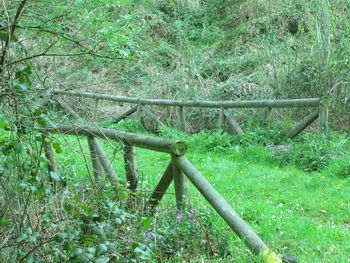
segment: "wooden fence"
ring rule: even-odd
[[[182,131],[186,131],[186,122],[185,109],[186,107],[195,108],[216,108],[220,109],[220,116],[218,126],[221,127],[226,123],[228,124],[232,133],[240,135],[244,134],[243,129],[234,117],[229,111],[229,109],[238,108],[261,108],[265,109],[262,120],[262,127],[267,128],[270,121],[273,108],[316,108],[311,114],[307,116],[288,132],[286,134],[283,139],[286,140],[294,138],[304,130],[320,116],[320,128],[323,130],[327,125],[328,118],[326,109],[323,106],[319,98],[297,99],[275,100],[254,100],[232,101],[183,101],[173,100],[151,99],[144,99],[100,94],[85,92],[58,90],[53,90],[53,95],[66,95],[93,99],[96,101],[95,105],[98,106],[100,100],[107,100],[117,102],[134,104],[134,106],[118,116],[114,118],[114,122],[116,123],[126,118],[136,112],[140,113],[141,112],[156,122],[158,126],[164,126],[164,123],[149,109],[145,105],[170,106],[178,107],[178,125]]]
[[[121,180],[114,172],[105,152],[98,139],[107,139],[120,142],[123,147],[126,180],[131,191],[137,190],[138,184],[138,179],[136,163],[135,147],[138,147],[166,153],[170,153],[171,157],[163,175],[149,199],[147,207],[154,209],[159,203],[169,187],[172,181],[174,181],[177,208],[182,209],[188,207],[190,199],[189,196],[188,179],[199,191],[236,234],[240,237],[251,250],[255,254],[263,255],[265,262],[274,263],[282,262],[282,259],[278,258],[275,253],[271,252],[268,247],[262,240],[247,224],[238,214],[214,188],[186,157],[187,147],[186,143],[182,141],[170,140],[147,136],[126,132],[84,125],[86,122],[63,100],[58,98],[57,100],[64,110],[68,113],[76,120],[73,125],[63,125],[56,127],[50,127],[45,129],[44,134],[51,133],[65,134],[79,136],[84,136],[87,138],[92,162],[95,180],[99,180],[105,173],[111,184],[118,190]],[[45,154],[50,163],[48,168],[50,172],[54,172],[57,167],[55,163],[54,152],[50,144],[45,144]],[[290,254],[288,257],[284,257],[283,262],[296,262],[293,257],[289,260]]]

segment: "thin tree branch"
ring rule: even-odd
[[[85,49],[89,50],[90,49],[80,43],[83,41],[81,40],[76,40],[71,38],[73,37],[69,36],[68,36],[62,33],[58,32],[43,28],[40,26],[22,26],[18,25],[17,27],[23,29],[28,29],[37,31],[42,32],[48,33],[56,36],[61,37]]]
[[[9,49],[10,49],[12,38],[13,40],[14,33],[16,28],[16,24],[17,24],[19,20],[23,10],[27,1],[28,0],[22,0],[20,4],[14,17],[13,23],[12,24],[9,29],[9,35],[7,39],[0,58],[0,74],[3,72],[5,64],[6,58]]]
[[[14,61],[6,65],[6,66],[10,66],[14,64],[15,64],[29,60],[33,59],[34,58],[46,56],[56,57],[73,56],[79,56],[84,55],[91,54],[90,51],[86,51],[88,52],[73,53],[69,54],[50,53],[45,53],[45,52],[38,54],[32,55],[28,57],[20,59],[21,60]]]
[[[96,57],[108,59],[112,59],[127,60],[126,58],[116,57],[107,56],[101,55],[93,51],[94,48],[90,48],[80,43],[86,40],[79,40],[73,39],[73,36],[68,35],[58,32],[43,28],[40,26],[28,26],[24,27],[19,25],[16,27],[24,29],[29,29],[47,33],[54,35],[58,37],[61,37],[66,40],[73,43],[78,46],[79,46],[84,49],[91,55]]]

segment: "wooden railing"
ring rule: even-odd
[[[186,143],[182,141],[164,139],[109,129],[101,128],[94,126],[88,126],[84,120],[62,99],[57,99],[62,108],[76,120],[73,125],[63,125],[56,127],[48,127],[43,132],[46,137],[48,133],[55,133],[79,136],[84,136],[87,138],[94,171],[95,180],[99,180],[103,174],[106,174],[111,184],[118,190],[122,181],[115,173],[109,161],[105,152],[98,139],[106,139],[116,141],[121,143],[123,147],[124,160],[126,177],[129,188],[133,191],[137,190],[138,184],[138,178],[136,164],[135,146],[160,152],[170,153],[171,159],[162,177],[150,197],[147,207],[153,210],[160,202],[170,185],[174,180],[176,203],[179,210],[188,207],[190,199],[189,196],[188,179],[199,191],[236,234],[244,241],[247,246],[253,253],[263,255],[265,262],[274,263],[282,262],[268,247],[262,240],[214,188],[186,157],[187,147]],[[52,147],[50,144],[45,144],[45,154],[50,163],[48,168],[50,172],[55,171],[57,168]],[[283,262],[294,262],[296,261],[285,261]]]
[[[126,118],[136,112],[142,112],[156,122],[158,126],[163,126],[164,124],[156,115],[152,113],[150,109],[146,108],[146,105],[171,106],[178,107],[178,125],[182,131],[186,131],[186,118],[184,108],[188,107],[195,108],[221,108],[218,126],[221,127],[226,123],[228,124],[232,133],[240,135],[245,134],[242,128],[234,117],[229,111],[229,109],[238,108],[261,108],[265,109],[262,121],[262,127],[267,128],[271,118],[272,108],[303,108],[307,107],[316,108],[313,112],[304,119],[288,132],[286,134],[283,139],[285,140],[292,139],[299,134],[318,118],[320,117],[320,128],[323,129],[327,126],[328,115],[326,114],[327,110],[323,106],[319,98],[297,99],[275,100],[253,100],[231,101],[184,101],[174,100],[152,99],[132,98],[130,97],[116,96],[86,92],[82,92],[61,90],[53,90],[53,95],[66,95],[93,99],[97,100],[95,105],[98,105],[99,100],[106,100],[125,103],[136,104],[134,106],[118,116],[114,118],[114,122],[116,123]]]

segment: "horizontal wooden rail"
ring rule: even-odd
[[[89,126],[84,126],[63,125],[56,127],[46,128],[47,132],[58,133],[63,133],[72,135],[89,136],[93,136],[105,139],[108,138],[112,140],[125,141],[131,145],[139,147],[167,153],[171,153],[180,156],[185,154],[187,150],[187,146],[184,142],[180,141],[176,141],[147,136],[141,135],[120,131],[110,129],[93,127]]]
[[[53,94],[67,95],[90,98],[95,99],[107,100],[120,102],[147,105],[173,106],[188,107],[213,108],[263,108],[267,107],[274,108],[305,107],[316,107],[320,106],[320,99],[318,98],[297,99],[281,100],[253,100],[231,101],[184,101],[172,100],[150,99],[143,99],[120,96],[116,96],[86,92],[69,91],[61,90],[53,90]]]

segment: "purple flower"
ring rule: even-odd
[[[183,241],[179,241],[178,240],[177,245],[182,246],[186,243]]]
[[[156,237],[151,233],[145,233],[144,236],[145,237],[149,239],[153,239]]]
[[[195,218],[195,212],[191,212],[188,214],[188,218],[192,219]]]
[[[176,222],[177,224],[181,222],[181,220],[182,222],[184,218],[182,214],[180,213],[178,213],[176,217]]]

